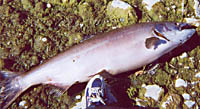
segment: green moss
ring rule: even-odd
[[[159,73],[159,70],[157,74],[156,72],[155,79],[156,84],[163,86],[161,85],[167,85],[170,78],[170,76],[165,72],[164,71],[160,72]]]

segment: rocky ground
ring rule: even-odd
[[[0,0],[0,70],[6,70],[25,73],[33,67],[38,65],[56,55],[59,53],[64,51],[83,40],[88,36],[107,32],[113,29],[136,23],[162,21],[188,22],[198,20],[200,12],[199,13],[200,8],[198,0],[167,0],[163,1],[157,0],[105,0],[24,0]],[[125,75],[106,80],[119,102],[117,106],[127,107],[136,105],[138,106],[168,108],[198,108],[200,105],[200,46],[199,33],[198,31],[194,38],[189,42],[177,50],[175,50],[175,54],[170,52],[170,57],[166,56],[162,57],[158,62],[157,66],[151,74],[145,73],[137,75],[133,72],[130,72],[130,75]],[[70,88],[69,91],[60,96],[60,90],[52,86],[43,86],[41,85],[32,87],[22,94],[9,108],[15,108],[19,107],[24,108],[66,108],[74,106],[76,102],[80,101],[85,84],[78,84]],[[200,26],[197,22],[193,25]],[[150,65],[149,65],[143,68],[148,68]],[[196,30],[199,31],[199,26]],[[143,70],[144,73],[146,69]]]

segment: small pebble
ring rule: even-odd
[[[41,41],[46,42],[47,40],[47,38],[45,37],[41,39],[43,40]]]
[[[186,93],[182,94],[182,95],[185,100],[189,100],[190,99],[190,95]]]
[[[47,3],[47,8],[51,8],[51,4],[49,3]]]
[[[182,53],[183,54],[179,57],[182,59],[187,57],[188,56],[186,52]]]
[[[184,86],[182,87],[187,87],[187,83],[182,79],[178,78],[175,83],[175,87],[179,87]]]
[[[145,87],[146,89],[145,97],[151,97],[152,98],[156,101],[158,101],[160,97],[160,95],[163,91],[163,89],[157,85],[149,85]]]
[[[24,100],[19,102],[19,107],[26,109],[30,107],[30,105],[28,101]]]
[[[81,99],[81,95],[77,95],[75,98],[78,100]]]
[[[83,27],[83,24],[81,22],[80,27]]]
[[[200,73],[199,71],[196,75],[195,73],[195,77],[197,78],[200,78]]]
[[[192,108],[195,104],[195,102],[191,100],[188,100],[184,102],[184,105],[185,103],[188,108]]]

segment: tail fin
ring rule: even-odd
[[[18,82],[16,77],[18,76],[18,75],[11,72],[8,72],[0,71],[0,108],[3,109],[7,108],[17,97],[20,93],[21,91],[21,89]]]

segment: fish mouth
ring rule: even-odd
[[[190,29],[196,29],[197,27],[193,25],[191,25],[187,23],[179,23],[179,30]],[[177,25],[178,25],[178,24],[177,23]]]

